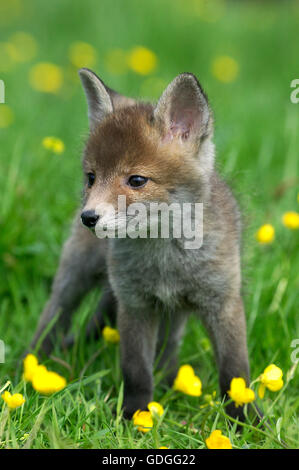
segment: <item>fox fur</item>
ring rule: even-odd
[[[237,203],[225,182],[219,177],[214,165],[215,151],[213,141],[213,116],[206,96],[194,75],[187,73],[180,74],[169,84],[156,105],[138,102],[112,91],[89,69],[80,69],[80,76],[87,99],[90,130],[83,157],[84,175],[94,174],[94,182],[90,186],[85,175],[83,204],[75,219],[71,235],[64,245],[58,271],[55,277],[50,298],[42,314],[31,348],[35,347],[49,322],[59,314],[59,319],[40,345],[46,353],[51,352],[58,330],[68,331],[72,314],[85,294],[96,285],[103,285],[103,295],[96,315],[88,326],[90,333],[97,324],[103,326],[103,313],[116,322],[120,333],[121,364],[124,382],[124,413],[128,418],[138,409],[145,409],[153,396],[153,365],[156,355],[163,350],[159,364],[164,369],[168,382],[172,384],[176,374],[178,349],[188,315],[193,313],[201,320],[211,338],[219,371],[220,388],[223,395],[228,392],[232,377],[243,377],[249,384],[249,370],[246,335],[246,327],[241,289],[240,250],[241,232],[240,214]],[[184,237],[176,239],[126,238],[98,239],[93,230],[86,228],[81,221],[81,213],[94,212],[98,203],[108,203],[116,207],[118,195],[124,195],[128,205],[134,202],[203,203],[203,242],[199,249],[184,249]],[[131,188],[127,182],[131,175],[141,175],[147,178],[146,184],[139,188]],[[243,418],[243,411],[232,404],[228,408],[229,414]]]

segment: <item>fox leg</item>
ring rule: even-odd
[[[120,334],[121,364],[124,382],[124,416],[129,419],[137,409],[145,410],[148,403],[152,400],[153,386],[153,367],[158,329],[158,319],[156,315],[148,311],[146,315],[143,310],[142,314],[128,306],[125,308],[119,305],[118,314],[118,326]]]
[[[231,380],[235,377],[243,377],[248,387],[250,378],[246,333],[246,326],[243,302],[240,296],[227,298],[218,314],[212,313],[204,316],[203,320],[214,344],[219,373],[220,388],[222,396],[227,397],[227,392],[230,388]],[[236,407],[234,403],[227,405],[227,411],[231,416],[243,420],[244,416],[242,407]]]
[[[156,353],[158,360],[157,369],[163,369],[165,372],[165,381],[170,386],[172,385],[177,373],[178,365],[178,352],[180,343],[184,330],[187,318],[186,314],[175,314],[170,316],[169,316],[161,321],[158,338]]]
[[[42,313],[33,339],[30,348],[31,349],[35,348],[49,323],[54,320],[55,324],[42,341],[41,348],[46,354],[50,353],[54,345],[58,330],[66,331],[69,327],[72,313],[78,306],[82,298],[96,283],[98,279],[105,276],[105,240],[100,240],[93,234],[81,225],[79,218],[76,218],[72,234],[65,244],[62,253],[58,270],[53,283],[51,296]],[[56,320],[53,319],[57,316]]]

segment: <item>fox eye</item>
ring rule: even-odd
[[[88,186],[89,188],[94,184],[95,178],[95,174],[91,172],[87,173]]]
[[[138,175],[132,175],[128,180],[128,185],[132,187],[132,188],[136,188],[144,186],[147,183],[148,179],[149,178]]]

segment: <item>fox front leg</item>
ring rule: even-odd
[[[38,344],[50,322],[54,320],[54,326],[41,341],[41,348],[44,353],[49,354],[53,347],[59,329],[66,331],[70,324],[71,314],[78,306],[82,298],[95,284],[99,278],[104,276],[105,270],[105,262],[103,240],[97,239],[94,235],[81,225],[79,217],[75,222],[72,234],[65,244],[62,253],[58,270],[53,283],[51,296],[41,315],[38,326],[31,344],[30,349],[33,350]]]
[[[158,318],[151,312],[141,314],[140,311],[135,311],[130,307],[119,306],[118,315],[118,326],[120,333],[121,361],[121,365],[124,383],[124,416],[129,419],[137,409],[143,410],[147,409],[147,404],[152,400],[153,388],[153,367],[158,329]]]
[[[244,313],[243,302],[240,295],[228,297],[223,303],[219,313],[211,312],[204,316],[203,320],[209,332],[214,345],[219,372],[219,376],[220,388],[222,396],[228,398],[227,393],[230,388],[231,380],[235,377],[243,377],[248,387],[250,380],[249,363],[248,358],[245,315]],[[232,403],[227,406],[227,413],[235,418],[244,419],[244,414],[241,406],[237,407]]]

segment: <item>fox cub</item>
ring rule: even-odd
[[[66,331],[70,325],[71,315],[84,295],[93,287],[100,284],[103,292],[97,312],[87,328],[89,334],[96,328],[102,328],[104,315],[109,318],[109,323],[116,321],[120,334],[121,364],[124,382],[124,416],[129,417],[138,409],[145,409],[153,394],[153,364],[156,355],[160,355],[159,366],[164,369],[167,380],[171,384],[176,376],[178,348],[188,316],[192,312],[202,321],[213,343],[218,367],[221,392],[225,396],[233,377],[243,377],[249,383],[249,371],[245,319],[241,294],[240,253],[240,216],[237,204],[228,187],[219,177],[214,167],[213,118],[206,96],[195,76],[188,73],[180,74],[169,84],[156,105],[146,104],[123,96],[110,89],[89,69],[81,69],[79,73],[87,100],[90,132],[84,152],[83,165],[85,183],[84,188],[83,206],[75,219],[71,236],[65,243],[50,298],[42,314],[31,347],[41,344],[42,350],[49,354],[59,331]],[[125,209],[121,214],[117,205],[119,196],[125,196],[126,208],[132,203],[143,203],[147,209],[150,203],[203,203],[202,243],[199,248],[185,249],[185,236],[164,238],[138,237],[96,237],[97,229],[105,221],[108,232],[118,218],[125,225],[130,218]],[[228,413],[243,418],[242,409],[233,405],[228,406]],[[52,329],[45,336],[44,331],[51,320],[58,317]],[[97,208],[104,204],[111,208],[102,213]]]

